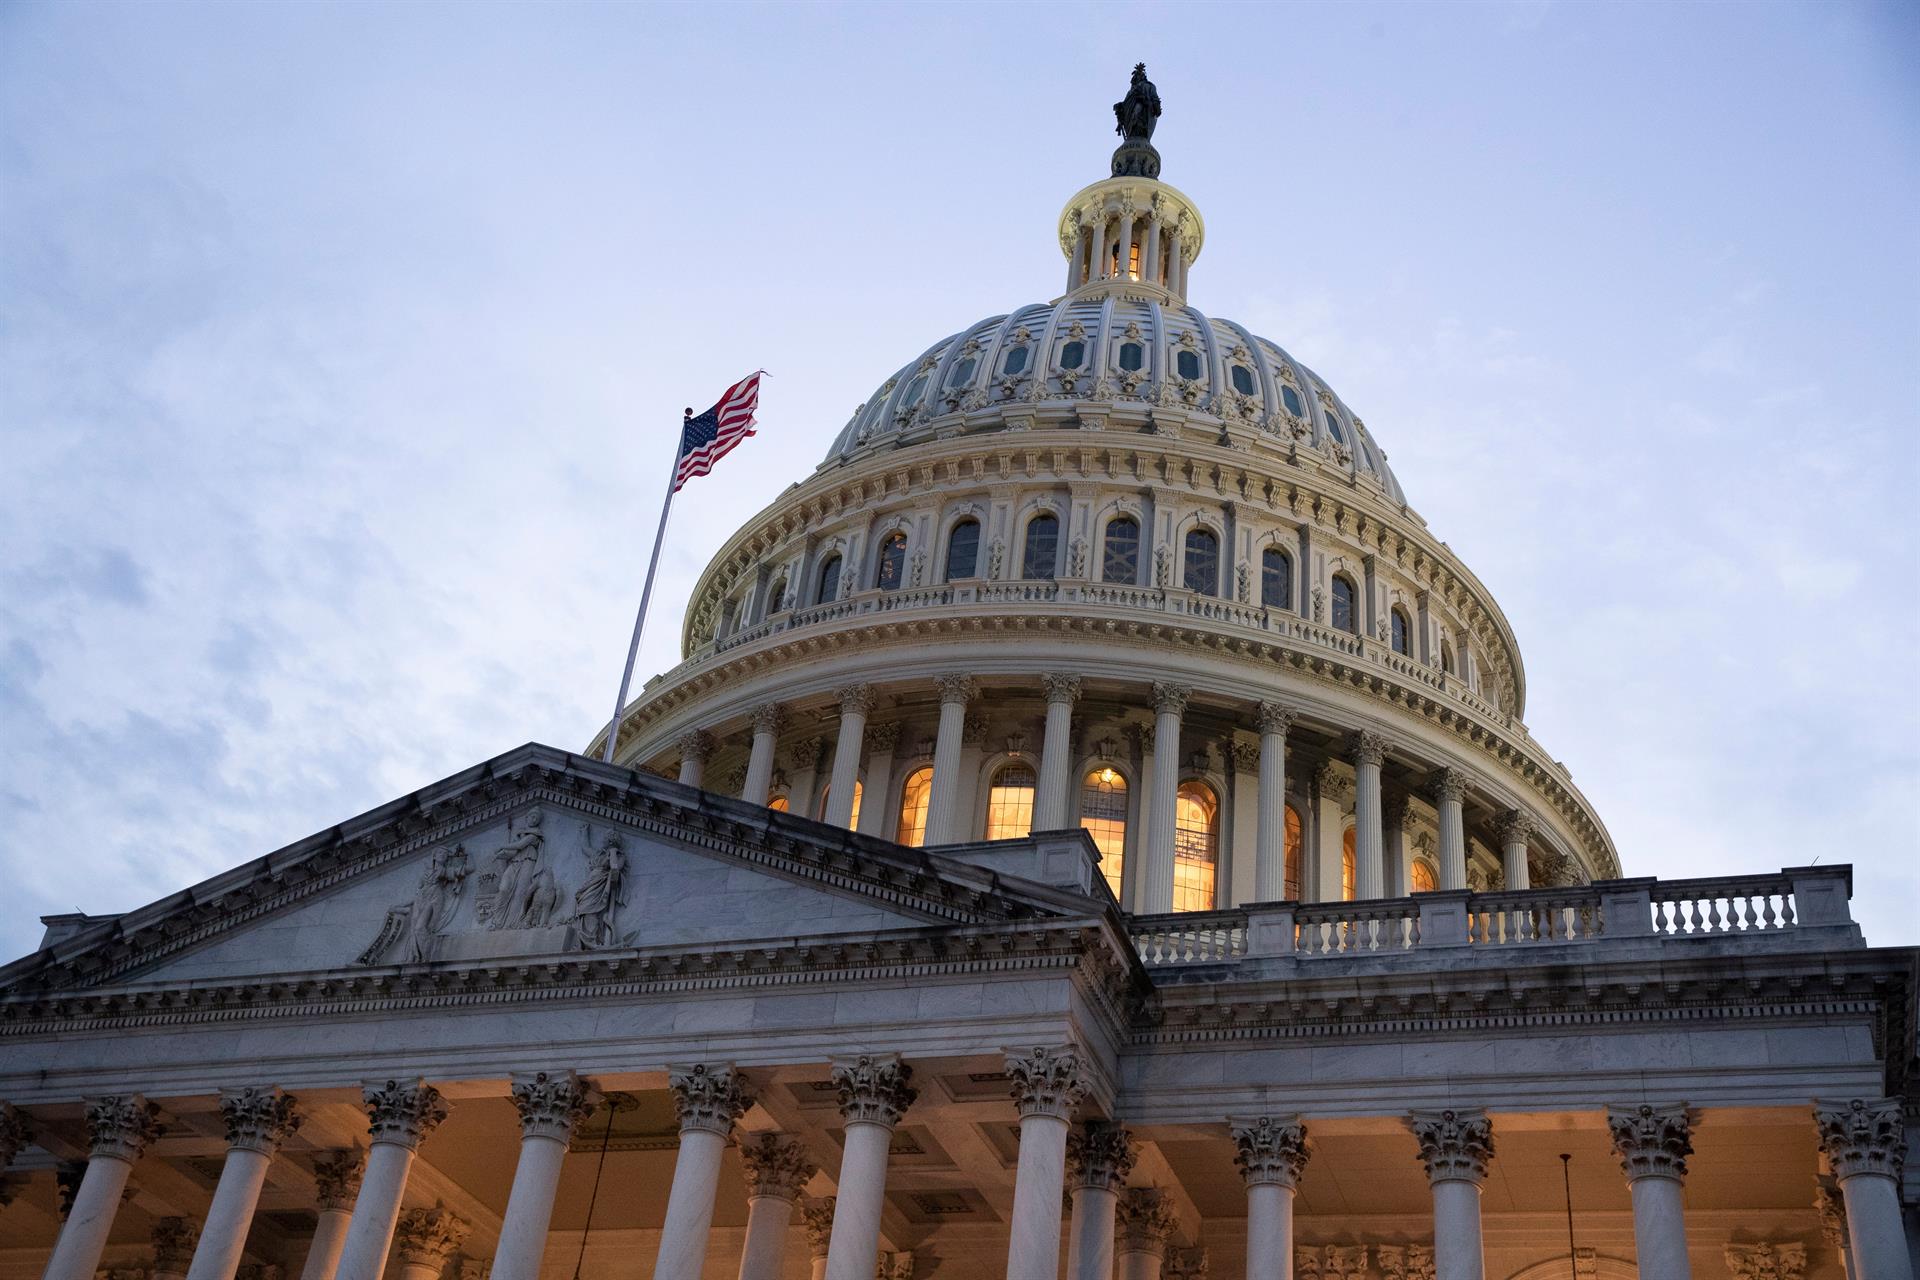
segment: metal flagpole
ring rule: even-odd
[[[684,419],[682,433],[677,439],[675,457],[669,469],[668,486],[645,580],[611,723],[608,729],[602,757],[606,763],[613,763],[619,726],[626,702],[647,612],[677,479],[678,467],[684,448],[686,433]],[[692,410],[689,406],[685,411],[685,421],[692,418]]]

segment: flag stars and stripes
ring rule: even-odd
[[[689,479],[709,473],[715,463],[744,439],[753,435],[761,372],[756,372],[728,389],[714,406],[701,415],[686,417],[673,488],[676,493]]]

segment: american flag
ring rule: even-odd
[[[676,493],[689,479],[707,474],[715,463],[746,437],[753,435],[761,371],[757,371],[729,388],[712,408],[697,416],[689,415],[685,421],[673,488]]]

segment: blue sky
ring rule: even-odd
[[[531,6],[5,4],[0,7],[0,860],[0,954],[31,949],[40,912],[126,910],[529,739],[580,748],[607,715],[679,412],[764,364],[762,434],[687,493],[672,529],[642,675],[670,667],[692,578],[734,525],[808,471],[849,415],[891,371],[957,327],[1054,294],[1063,270],[1051,229],[1065,198],[1106,171],[1113,103],[1142,57],[1162,90],[1165,173],[1208,217],[1192,301],[1276,339],[1336,386],[1383,442],[1414,506],[1495,592],[1523,645],[1533,729],[1600,809],[1630,874],[1680,876],[1852,861],[1858,914],[1876,943],[1913,943],[1920,896],[1920,517],[1920,246],[1920,11],[1911,5]]]

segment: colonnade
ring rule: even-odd
[[[1127,1186],[1137,1155],[1127,1128],[1106,1118],[1074,1119],[1088,1092],[1084,1062],[1075,1047],[1054,1046],[1007,1054],[1005,1067],[1019,1115],[1019,1151],[1007,1247],[1007,1276],[1040,1278],[1060,1275],[1063,1196],[1071,1195],[1065,1243],[1067,1280],[1158,1280],[1179,1220],[1164,1193]],[[420,1078],[371,1083],[363,1089],[371,1141],[368,1150],[324,1154],[315,1165],[321,1215],[300,1280],[379,1280],[393,1253],[406,1280],[436,1280],[470,1229],[445,1207],[402,1209],[415,1151],[448,1114],[437,1089]],[[916,1100],[912,1067],[893,1054],[868,1053],[833,1060],[829,1067],[845,1132],[834,1196],[804,1208],[815,1280],[871,1280],[879,1264],[891,1134]],[[1911,1273],[1898,1193],[1906,1142],[1899,1098],[1815,1103],[1813,1117],[1844,1221],[1838,1229],[1854,1280],[1903,1280]],[[653,1280],[698,1280],[705,1266],[722,1155],[756,1093],[748,1077],[730,1063],[694,1063],[668,1069],[681,1136]],[[538,1280],[563,1158],[575,1130],[597,1102],[591,1086],[569,1071],[515,1075],[509,1089],[522,1126],[520,1152],[491,1270],[492,1280]],[[170,1268],[188,1256],[186,1280],[235,1280],[268,1162],[301,1121],[293,1097],[264,1086],[221,1094],[229,1147],[210,1209],[196,1237],[185,1222],[167,1235]],[[1629,1185],[1639,1274],[1677,1280],[1690,1277],[1683,1191],[1697,1114],[1682,1102],[1609,1107],[1605,1124]],[[1493,1122],[1484,1109],[1457,1107],[1406,1114],[1432,1195],[1434,1272],[1438,1280],[1485,1280],[1480,1194],[1496,1149]],[[93,1153],[43,1280],[93,1280],[135,1162],[163,1131],[156,1106],[135,1093],[87,1100]],[[1295,1253],[1294,1197],[1314,1149],[1300,1115],[1262,1114],[1225,1121],[1246,1193],[1247,1280],[1291,1280]],[[801,1144],[788,1134],[739,1135],[750,1211],[738,1271],[739,1280],[778,1280],[797,1202],[817,1169]],[[0,1105],[0,1169],[29,1138],[25,1115]]]
[[[1177,296],[1186,296],[1189,271],[1194,252],[1182,242],[1188,238],[1184,213],[1168,223],[1154,206],[1138,207],[1130,200],[1122,200],[1114,209],[1103,209],[1088,217],[1077,231],[1074,249],[1069,257],[1066,291],[1070,292],[1083,284],[1107,278],[1135,278],[1163,287]],[[1140,266],[1136,274],[1131,267],[1133,246],[1140,247]],[[1119,258],[1117,270],[1112,269],[1115,247]]]

